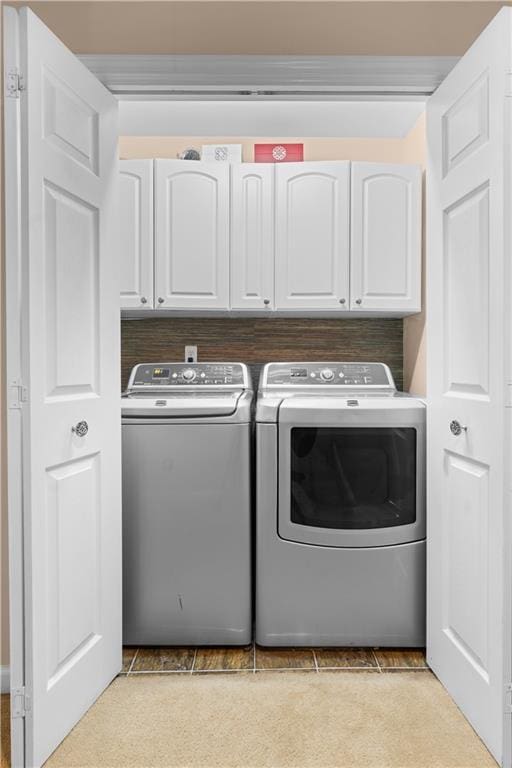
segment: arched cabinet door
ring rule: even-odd
[[[229,309],[229,165],[221,162],[211,163],[181,160],[157,159],[155,163],[155,307],[165,309]]]
[[[351,296],[350,309],[358,311],[381,310],[411,313],[421,310],[421,166],[409,165],[353,162],[351,185]]]
[[[153,308],[153,159],[135,159],[133,160],[120,160],[119,165],[120,174],[119,181],[120,253],[121,309],[140,310]]]
[[[350,163],[342,161],[327,162],[285,163],[276,166],[276,214],[275,295],[276,309],[289,310],[347,310],[349,306],[349,199]]]

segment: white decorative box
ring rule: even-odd
[[[216,161],[236,163],[242,163],[242,144],[212,144],[210,145],[202,145],[201,152],[201,160],[208,161]]]

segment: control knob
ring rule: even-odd
[[[331,369],[327,368],[321,370],[320,375],[321,379],[324,381],[331,381],[334,377],[334,373]]]
[[[185,381],[192,381],[194,380],[196,376],[196,372],[192,369],[188,368],[190,369],[186,369],[182,372],[182,376]]]

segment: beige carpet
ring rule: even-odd
[[[265,672],[253,674],[144,675],[117,678],[48,761],[45,768],[291,768],[495,768],[495,762],[435,678],[426,672],[384,674],[358,673]]]

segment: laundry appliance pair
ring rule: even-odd
[[[195,645],[243,645],[252,641],[252,552],[255,548],[255,640],[269,646],[424,645],[425,625],[425,406],[420,400],[397,393],[389,368],[381,363],[270,363],[263,368],[256,405],[255,452],[255,547],[252,543],[252,388],[248,368],[240,363],[160,363],[135,366],[122,402],[123,464],[124,640],[125,644]]]

